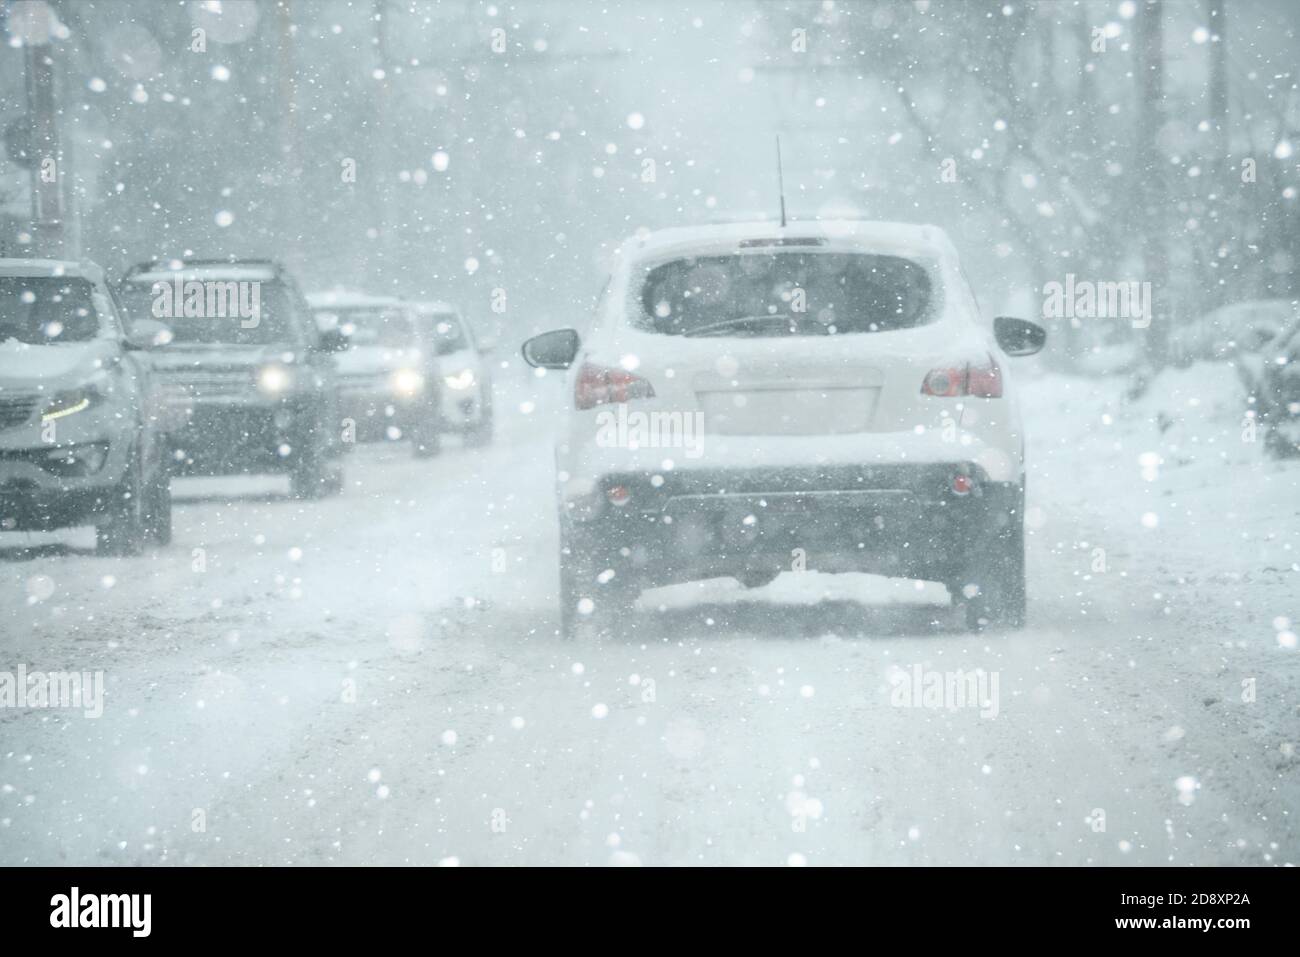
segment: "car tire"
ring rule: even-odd
[[[1023,509],[1016,509],[1008,526],[994,534],[984,547],[978,549],[979,563],[965,576],[966,580],[949,585],[954,600],[964,603],[967,630],[982,631],[988,629],[1019,629],[1025,625],[1027,602],[1024,549]]]
[[[414,457],[418,459],[424,459],[438,456],[442,450],[441,441],[441,435],[435,427],[426,424],[414,426],[410,431],[410,440]]]
[[[138,454],[132,453],[126,476],[122,484],[111,492],[105,520],[96,526],[96,550],[98,554],[108,556],[137,556],[143,551],[148,535],[147,508],[149,495],[144,483]]]
[[[146,517],[148,538],[153,543],[162,546],[170,544],[172,537],[172,502],[170,474],[165,461],[159,468],[158,473],[149,490]]]
[[[494,419],[491,404],[487,403],[483,408],[479,420],[465,432],[465,445],[472,447],[481,447],[489,445],[492,441],[494,429]]]
[[[342,493],[345,486],[345,477],[342,463],[336,460],[327,471],[327,473],[322,492],[322,497],[333,497]]]
[[[590,637],[598,639],[608,637],[628,628],[639,589],[625,576],[617,576],[604,582],[598,580],[606,569],[595,567],[599,564],[586,558],[588,552],[568,539],[563,537],[559,560],[561,636],[570,640]]]
[[[772,568],[753,568],[744,570],[735,576],[741,585],[747,589],[753,589],[763,587],[776,580],[782,572],[780,568],[774,567]]]
[[[1288,438],[1286,434],[1275,425],[1266,425],[1264,439],[1265,451],[1271,457],[1277,459],[1286,459],[1300,456],[1300,443]]]
[[[314,500],[332,496],[341,492],[344,484],[341,461],[329,462],[320,447],[314,447],[296,461],[290,474],[290,493],[293,498],[304,500]]]

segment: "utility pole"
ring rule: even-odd
[[[1225,162],[1230,148],[1230,134],[1228,100],[1226,5],[1223,0],[1208,0],[1208,10],[1210,25],[1210,57],[1209,108],[1212,125],[1215,131],[1215,148],[1218,152],[1220,162]]]
[[[296,67],[294,51],[295,34],[290,0],[279,0],[276,4],[277,71],[279,163],[279,193],[276,245],[278,253],[295,273],[301,266],[302,246],[301,239],[303,226],[298,201],[302,171],[298,134]]]
[[[26,72],[26,91],[30,137],[33,248],[37,255],[49,258],[63,258],[66,254],[64,237],[63,156],[60,148],[52,41],[54,37],[55,16],[46,2],[38,2],[22,6],[21,23],[11,26],[22,40]]]
[[[396,199],[396,177],[393,168],[393,131],[391,123],[391,102],[397,78],[390,54],[388,39],[388,6],[384,0],[372,0],[372,27],[377,71],[373,97],[373,124],[371,148],[371,169],[367,171],[373,190],[373,214],[377,218],[378,250],[382,260],[390,271],[398,249],[397,236],[399,229]]]
[[[1207,9],[1209,24],[1209,83],[1208,98],[1209,120],[1214,135],[1211,142],[1212,160],[1207,166],[1211,174],[1212,193],[1217,194],[1217,219],[1214,228],[1219,237],[1230,235],[1236,224],[1239,190],[1228,182],[1232,173],[1230,160],[1231,144],[1228,96],[1226,11],[1224,0],[1208,0]],[[1216,259],[1216,268],[1210,269],[1202,283],[1208,307],[1223,305],[1226,298],[1223,283],[1224,261]]]
[[[1138,89],[1137,127],[1139,140],[1137,172],[1140,177],[1144,226],[1143,244],[1145,281],[1150,282],[1153,317],[1147,330],[1147,358],[1152,367],[1158,369],[1164,365],[1173,312],[1167,251],[1166,178],[1166,162],[1159,145],[1158,137],[1163,124],[1164,70],[1162,10],[1161,0],[1146,0],[1140,10],[1137,26],[1137,53],[1141,67]]]

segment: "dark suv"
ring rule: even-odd
[[[166,545],[171,535],[171,500],[165,432],[166,418],[149,364],[140,351],[166,339],[166,326],[156,322],[140,322],[128,333],[99,268],[93,264],[44,260],[0,259],[0,531],[46,531],[87,524],[96,525],[98,551],[107,554],[136,554],[149,542]]]
[[[175,338],[157,357],[154,366],[176,404],[184,408],[186,422],[173,436],[177,466],[184,471],[211,474],[288,472],[294,497],[311,498],[337,493],[343,487],[342,442],[334,355],[344,344],[337,334],[318,332],[298,284],[280,264],[269,260],[190,260],[151,261],[131,268],[119,284],[120,297],[134,316],[167,322]]]

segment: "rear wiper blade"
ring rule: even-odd
[[[785,325],[791,325],[811,322],[820,327],[820,323],[807,318],[789,316],[781,314],[757,315],[738,317],[710,324],[692,329],[682,333],[686,337],[695,337],[715,334],[735,328],[741,328],[752,324],[765,323],[781,323]]]

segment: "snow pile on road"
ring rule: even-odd
[[[1248,415],[1251,406],[1231,364],[1200,363],[1189,368],[1164,370],[1136,397],[1129,382],[1120,378],[1083,380],[1053,375],[1030,384],[1026,408],[1031,449],[1027,527],[1041,534],[1053,533],[1053,511],[1070,507],[1095,516],[1100,540],[1088,544],[1108,559],[1135,564],[1143,576],[1153,575],[1175,589],[1152,591],[1162,601],[1185,601],[1191,606],[1202,596],[1185,588],[1194,582],[1231,583],[1251,590],[1235,603],[1269,611],[1267,619],[1292,616],[1300,558],[1292,541],[1300,512],[1296,463],[1274,461],[1265,455],[1262,432]]]
[[[1229,363],[1200,362],[1183,369],[1167,369],[1153,379],[1143,394],[1122,407],[1122,418],[1128,422],[1152,427],[1159,436],[1163,452],[1173,465],[1185,465],[1210,459],[1223,463],[1244,464],[1259,462],[1263,456],[1262,436],[1248,419],[1251,407],[1235,368]]]
[[[1232,364],[1205,362],[1183,369],[1167,369],[1138,387],[1125,378],[1078,379],[1054,374],[1029,383],[1026,413],[1029,441],[1047,446],[1055,456],[1061,454],[1057,446],[1069,440],[1072,466],[1092,491],[1110,491],[1130,499],[1134,494],[1132,479],[1154,483],[1159,475],[1190,468],[1203,481],[1222,471],[1221,480],[1241,481],[1245,475],[1277,471],[1264,454],[1262,431],[1256,428],[1247,396]],[[1029,466],[1032,475],[1037,464],[1031,455]]]

